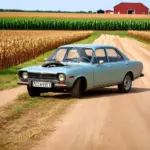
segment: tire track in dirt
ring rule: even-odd
[[[66,116],[64,116],[57,122],[56,126],[57,130],[51,135],[46,136],[43,140],[39,141],[33,149],[34,150],[96,150],[100,149],[107,150],[149,150],[150,148],[150,83],[150,71],[148,67],[150,66],[149,55],[150,57],[150,52],[143,48],[139,42],[130,39],[122,38],[117,36],[103,35],[93,42],[96,44],[102,44],[113,45],[119,47],[129,58],[142,61],[144,64],[144,69],[145,77],[137,80],[133,84],[133,88],[131,92],[127,94],[118,94],[116,87],[86,93],[85,97],[82,99],[69,110]]]

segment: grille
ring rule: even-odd
[[[31,78],[36,79],[57,79],[57,75],[55,74],[46,74],[34,73],[30,73],[28,74],[29,78],[33,79]]]

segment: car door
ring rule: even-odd
[[[109,71],[110,73],[109,77],[108,82],[111,86],[111,84],[116,84],[122,82],[123,79],[126,73],[127,67],[126,63],[123,58],[121,54],[116,50],[118,49],[112,48],[107,48],[105,49],[107,54],[108,60]]]
[[[103,48],[99,48],[95,50],[95,55],[93,61],[93,75],[94,87],[104,86],[109,84],[109,79],[111,75],[110,64],[109,65],[108,60],[105,49]],[[99,64],[99,61],[104,61],[104,63],[103,64]]]

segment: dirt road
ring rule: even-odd
[[[100,91],[90,92],[86,93],[84,99],[79,100],[77,104],[76,104],[68,111],[67,115],[57,122],[56,127],[56,131],[51,135],[46,136],[43,140],[41,140],[33,150],[150,150],[150,51],[145,50],[142,44],[134,40],[125,38],[120,38],[117,36],[102,35],[101,37],[97,39],[94,43],[112,45],[119,47],[130,58],[134,60],[141,60],[144,64],[144,71],[145,77],[137,80],[133,83],[133,87],[132,91],[128,94],[118,94],[116,87],[111,88]]]
[[[18,97],[16,96],[18,96],[26,91],[26,87],[24,86],[20,86],[15,88],[2,91],[0,91],[0,107],[10,102],[16,98]]]

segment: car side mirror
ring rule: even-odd
[[[44,58],[45,63],[46,62],[48,58]]]
[[[101,65],[105,63],[103,62],[105,61],[101,60],[99,61],[99,65]]]

